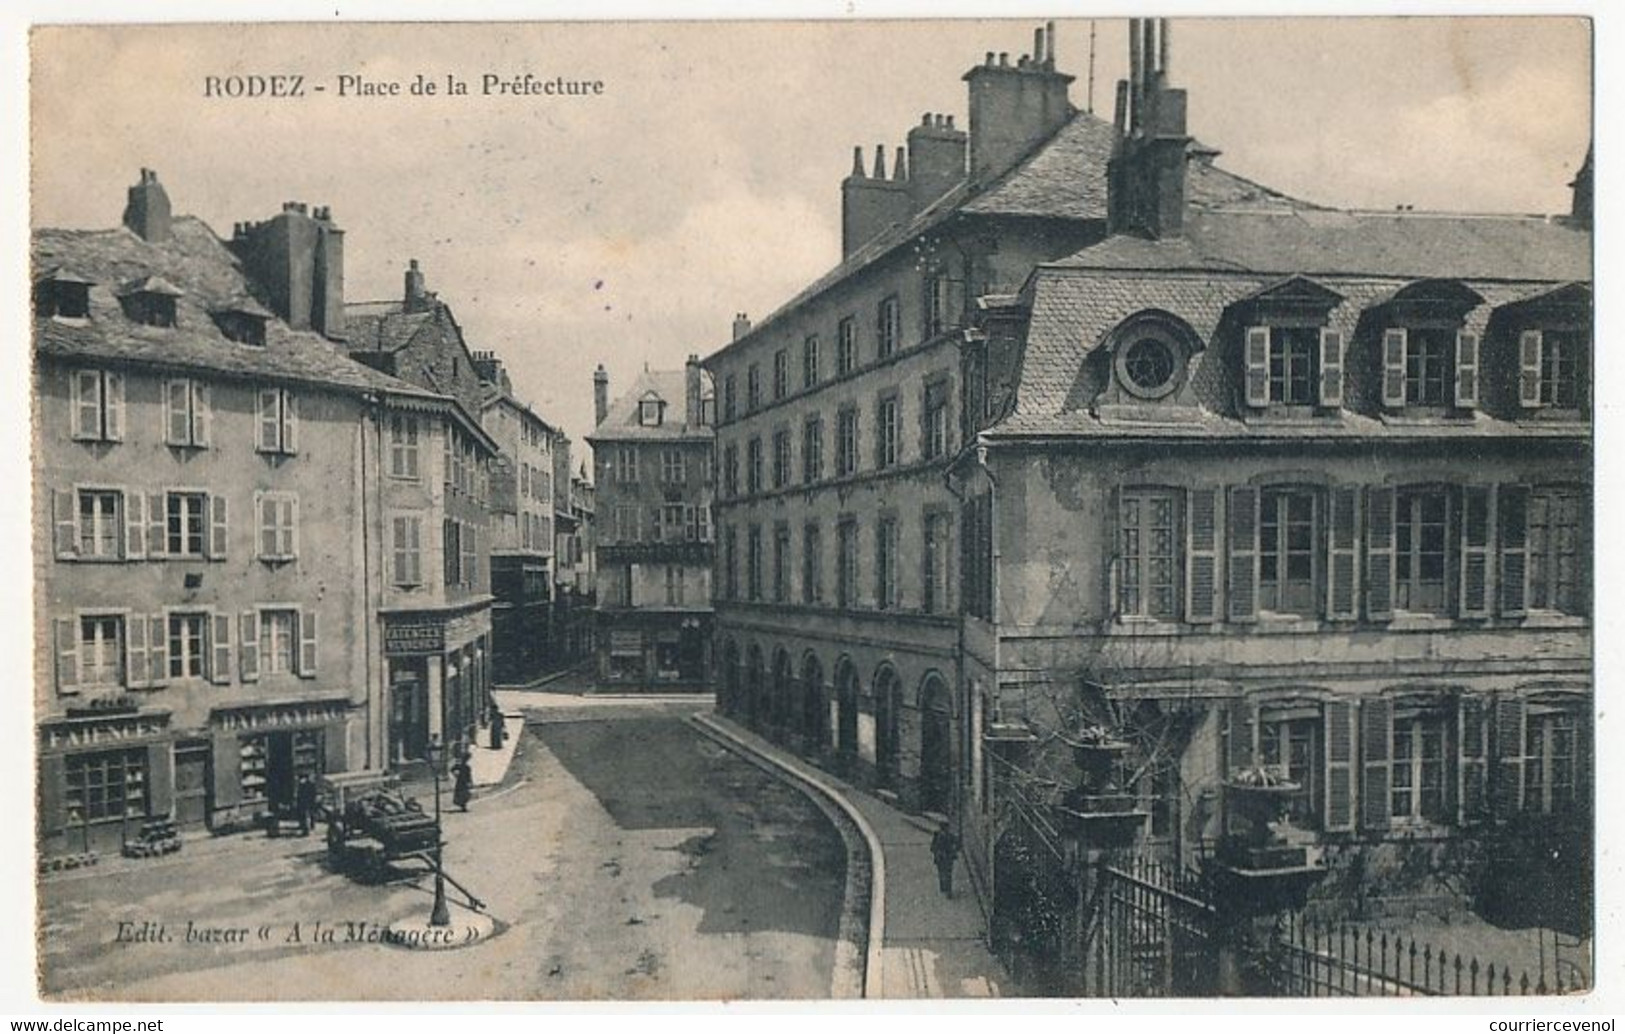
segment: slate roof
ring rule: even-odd
[[[39,356],[71,360],[112,361],[176,370],[197,370],[251,379],[301,383],[354,391],[380,391],[431,398],[439,396],[350,360],[336,344],[313,332],[293,330],[279,319],[268,320],[264,347],[231,342],[219,329],[211,314],[237,307],[253,292],[236,257],[205,223],[193,216],[175,217],[170,240],[149,243],[123,227],[101,230],[36,229],[32,237],[32,260],[35,270],[68,269],[91,282],[89,319],[36,318],[34,347]],[[176,301],[177,325],[172,328],[153,327],[128,320],[118,299],[130,282],[149,278],[165,281],[181,293]]]
[[[645,370],[640,371],[626,390],[611,402],[604,419],[586,439],[590,443],[617,441],[673,441],[699,438],[710,439],[714,432],[710,426],[690,427],[686,401],[686,370]],[[663,423],[658,426],[645,426],[639,423],[639,403],[651,391],[667,403]],[[702,371],[702,399],[713,397],[708,375]]]

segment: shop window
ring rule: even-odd
[[[68,755],[65,760],[65,809],[70,818],[85,822],[113,819],[146,817],[149,809],[147,767],[147,752],[140,748]]]

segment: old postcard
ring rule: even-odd
[[[1582,18],[1024,20],[37,25],[30,34],[33,749],[39,994],[49,1002],[444,1001],[1553,996],[1594,989],[1592,25]]]

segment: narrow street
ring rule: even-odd
[[[553,703],[528,714],[525,737],[503,784],[482,792],[468,814],[447,813],[446,871],[483,898],[498,921],[496,934],[466,949],[416,952],[369,939],[369,932],[430,907],[430,877],[373,888],[328,871],[320,838],[269,839],[257,834],[190,841],[180,855],[141,863],[122,862],[45,880],[40,888],[44,993],[65,998],[147,1000],[407,999],[518,1000],[829,997],[840,982],[836,963],[847,877],[847,847],[831,821],[807,797],[697,733],[683,718],[703,705],[697,701]],[[848,924],[847,939],[862,937],[862,924]]]

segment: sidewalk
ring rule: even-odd
[[[1010,981],[985,942],[985,924],[962,860],[955,867],[955,897],[950,901],[940,893],[930,850],[931,831],[924,821],[903,813],[870,794],[810,764],[735,723],[714,714],[702,714],[696,720],[753,753],[815,785],[828,788],[863,819],[880,848],[875,884],[884,887],[882,929],[870,931],[871,941],[879,939],[880,987],[869,987],[869,997],[927,999],[931,998],[998,997]]]
[[[503,701],[498,701],[503,713],[505,734],[502,747],[498,750],[490,747],[490,731],[488,727],[479,730],[476,744],[471,753],[470,763],[474,787],[485,787],[500,784],[504,778],[519,747],[526,720],[523,712]]]

